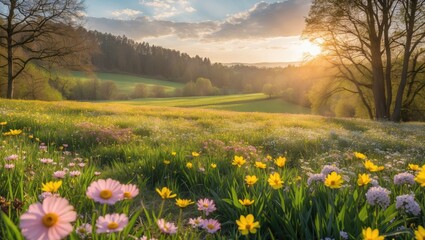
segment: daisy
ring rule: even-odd
[[[58,197],[48,197],[41,203],[37,203],[30,205],[28,211],[20,217],[20,227],[25,238],[29,240],[47,239],[52,240],[59,240],[64,238],[72,232],[73,227],[70,223],[76,220],[77,214],[74,210],[73,206],[69,205],[68,200]]]
[[[101,216],[97,219],[96,224],[97,229],[96,232],[99,233],[105,233],[118,232],[123,230],[128,223],[128,217],[124,214],[119,214],[116,213],[112,214],[106,214],[105,216]]]
[[[53,173],[53,177],[57,179],[63,179],[65,177],[66,173],[66,171],[65,171],[59,170],[61,171],[56,171]]]
[[[6,169],[12,169],[16,166],[13,164],[5,164],[4,167]]]
[[[81,172],[79,171],[73,171],[69,172],[69,175],[72,177],[76,177],[81,175]]]
[[[81,237],[79,238],[83,238],[89,234],[93,233],[92,232],[92,225],[87,223],[80,225],[76,230],[75,232]]]
[[[203,220],[201,216],[197,218],[191,218],[189,219],[189,223],[192,227],[193,228],[201,227],[204,220],[204,218]]]
[[[45,164],[51,164],[53,161],[53,159],[47,158],[43,158],[39,160],[41,161],[39,162],[41,162]]]
[[[216,210],[216,208],[213,200],[211,200],[204,198],[206,199],[199,199],[197,203],[199,212],[200,211],[205,211],[206,216],[210,215],[208,214]]]
[[[214,233],[218,231],[221,227],[221,225],[217,220],[213,219],[207,219],[202,222],[202,228],[206,230],[209,233]]]
[[[123,194],[124,194],[121,188],[121,184],[117,181],[109,178],[105,180],[104,179],[100,179],[97,181],[91,183],[86,192],[87,197],[94,200],[96,202],[98,202],[102,204],[107,204],[112,205],[119,201],[123,198]]]
[[[130,184],[126,184],[128,185],[122,185],[121,190],[123,191],[123,195],[124,199],[131,199],[138,195],[139,193],[139,189],[135,186],[137,185]]]
[[[177,232],[177,228],[174,223],[169,222],[165,222],[165,220],[163,219],[158,219],[157,222],[157,224],[161,232],[168,234],[175,234]]]

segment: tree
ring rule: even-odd
[[[82,16],[83,6],[83,0],[34,0],[30,1],[24,0],[0,0],[0,18],[3,20],[0,25],[0,47],[6,48],[6,53],[0,52],[0,58],[6,59],[6,63],[0,67],[7,67],[7,98],[13,98],[13,87],[14,81],[25,69],[28,64],[32,62],[64,57],[73,53],[78,50],[83,40],[78,40],[74,38],[73,32],[79,24],[79,20]]]
[[[310,10],[304,35],[312,41],[321,44],[326,58],[337,70],[333,87],[328,89],[330,94],[342,91],[347,91],[358,95],[371,118],[380,120],[389,119],[400,121],[403,108],[407,108],[411,105],[415,98],[425,87],[424,81],[419,81],[418,77],[425,69],[425,63],[422,58],[424,52],[425,22],[425,0],[354,0],[350,1],[328,0],[315,0]],[[340,82],[349,82],[349,86]],[[397,93],[394,100],[393,92]],[[407,85],[410,90],[406,90]]]

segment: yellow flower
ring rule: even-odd
[[[272,160],[272,157],[269,155],[268,155],[265,157],[269,160]]]
[[[193,166],[194,165],[190,162],[187,162],[186,165],[187,168],[192,168]]]
[[[215,169],[217,166],[216,164],[212,163],[210,165],[211,168]]]
[[[262,169],[265,169],[267,167],[265,163],[259,162],[255,162],[255,167]]]
[[[180,198],[176,199],[176,205],[181,208],[184,208],[188,206],[189,205],[194,204],[194,202],[192,200],[188,199],[178,199]]]
[[[8,124],[7,123],[5,120],[4,122],[0,122],[0,126],[4,126]]]
[[[268,181],[269,185],[274,189],[278,189],[282,187],[283,186],[283,182],[281,178],[279,173],[272,173],[274,174],[270,174]]]
[[[22,130],[20,130],[10,129],[9,132],[6,132],[2,134],[5,136],[14,136],[18,135],[22,133]]]
[[[176,197],[176,194],[172,194],[171,195],[172,191],[166,187],[164,187],[160,190],[157,188],[156,187],[156,191],[161,197],[163,199],[173,198]]]
[[[279,167],[282,168],[285,166],[286,162],[286,158],[284,157],[277,157],[279,158],[275,159],[274,163]]]
[[[416,171],[420,170],[420,169],[419,165],[413,164],[408,164],[408,168],[411,170]]]
[[[232,165],[234,165],[240,167],[247,162],[246,161],[243,157],[244,156],[234,156],[234,161],[233,159]]]
[[[168,160],[167,160],[165,160],[163,161],[165,165],[168,165],[172,162]]]
[[[377,229],[372,230],[369,226],[367,229],[364,229],[362,230],[363,240],[384,240],[384,236],[379,236],[379,230]]]
[[[384,170],[384,166],[375,166],[369,171],[374,172],[376,172]]]
[[[59,181],[55,182],[51,181],[49,182],[45,183],[47,184],[42,183],[42,191],[47,192],[49,192],[54,193],[58,191],[58,190],[61,186],[62,185],[62,181]]]
[[[27,136],[30,138],[28,139],[33,139],[35,137],[32,135]]]
[[[370,183],[371,181],[371,180],[368,174],[358,174],[358,178],[357,182],[358,186],[364,186]]]
[[[333,189],[340,188],[343,182],[341,175],[340,175],[335,172],[330,173],[332,174],[328,174],[326,178],[324,183],[325,185],[326,186]]]
[[[425,187],[425,170],[423,169],[416,175],[415,180],[417,182],[422,186],[420,187]]]
[[[421,225],[420,227],[419,225],[418,230],[414,231],[416,240],[421,240],[425,239],[425,230]]]
[[[192,157],[198,157],[200,154],[197,152],[192,152],[191,155],[192,153]]]
[[[368,170],[369,170],[369,171],[373,168],[377,166],[372,162],[370,160],[366,160],[364,163],[364,167]]]
[[[363,160],[367,159],[366,155],[363,154],[359,152],[354,152],[354,156],[359,159]]]
[[[253,204],[254,202],[254,200],[246,199],[242,199],[244,200],[239,199],[239,203],[244,206],[249,206]]]
[[[176,152],[174,151],[172,152],[171,153],[172,156],[176,156]]]
[[[253,176],[248,175],[245,177],[245,181],[249,187],[250,186],[251,186],[255,184],[258,180],[258,178],[256,176],[252,175]]]
[[[302,177],[301,176],[297,176],[296,179],[296,181],[301,181],[302,179]]]
[[[254,217],[252,214],[248,214],[246,217],[242,215],[241,215],[239,220],[236,220],[237,226],[238,224],[238,229],[241,233],[243,235],[247,235],[250,233],[254,234],[257,232],[257,228],[260,228],[260,225],[258,221],[256,222],[254,222]]]

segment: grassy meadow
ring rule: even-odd
[[[190,108],[164,107],[106,103],[55,102],[0,100],[0,202],[1,210],[0,239],[22,239],[27,214],[35,209],[28,206],[41,202],[46,205],[55,198],[66,198],[78,216],[72,222],[72,231],[66,239],[359,239],[377,229],[380,235],[392,239],[412,239],[420,233],[419,226],[425,226],[425,166],[425,123],[404,123],[400,124],[354,119],[325,118],[320,116],[264,113],[246,113]],[[139,190],[125,196],[126,190],[108,191],[112,196],[101,194],[92,197],[93,184],[109,178],[126,185],[131,184]],[[102,216],[115,213],[124,214],[126,219],[107,226],[110,232],[100,233]],[[39,225],[50,226],[56,223],[43,217]],[[110,200],[120,194],[120,201],[108,204],[98,200]]]

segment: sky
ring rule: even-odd
[[[293,62],[302,61],[309,53],[313,54],[318,51],[306,41],[300,40],[300,36],[305,25],[305,20],[312,0],[285,0],[279,1],[265,0],[261,1],[253,0],[86,0],[86,19],[85,24],[88,29],[120,35],[124,35],[138,42],[147,42],[151,44],[181,51],[193,56],[209,57],[212,62],[231,63],[286,62]]]

